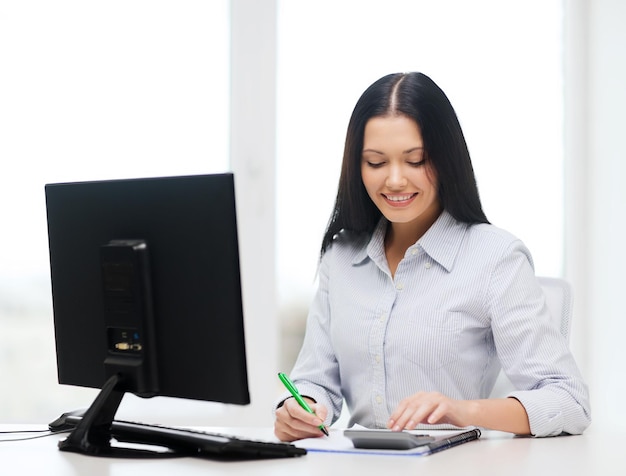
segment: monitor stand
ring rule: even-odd
[[[107,378],[98,395],[77,426],[66,439],[58,443],[61,450],[101,456],[140,457],[179,454],[175,451],[160,451],[138,448],[111,446],[113,420],[125,393],[129,391],[143,397],[151,397],[158,393],[158,381],[154,335],[155,324],[152,309],[151,279],[147,243],[143,240],[111,240],[100,249],[105,324],[107,329],[107,355],[104,361],[104,367]],[[137,436],[131,441],[141,444],[141,438]]]
[[[182,456],[180,452],[165,448],[143,448],[111,446],[112,437],[111,428],[115,416],[125,392],[121,390],[123,377],[119,374],[115,374],[106,381],[98,395],[81,420],[66,439],[59,442],[59,450],[85,454],[93,456],[131,458],[150,458]],[[138,440],[136,443],[141,444]]]

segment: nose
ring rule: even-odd
[[[407,182],[405,175],[401,166],[397,164],[392,164],[388,169],[388,175],[385,183],[387,187],[391,190],[398,190],[403,188],[406,186]]]

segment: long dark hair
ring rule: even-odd
[[[442,208],[450,213],[456,220],[467,223],[489,223],[483,211],[467,145],[457,116],[445,93],[427,76],[420,72],[391,74],[383,77],[368,87],[356,103],[348,125],[338,191],[334,207],[322,242],[321,253],[325,252],[336,234],[343,230],[359,233],[371,233],[380,219],[381,213],[369,197],[362,181],[361,172],[361,162],[365,127],[370,118],[390,115],[404,115],[414,120],[420,128],[425,150],[425,155],[438,180],[438,194]]]

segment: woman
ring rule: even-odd
[[[370,86],[357,102],[349,124],[336,203],[322,243],[318,290],[309,313],[304,343],[291,375],[301,394],[307,397],[315,414],[306,413],[293,398],[282,397],[275,412],[275,436],[284,441],[322,435],[319,424],[331,424],[339,417],[344,399],[350,409],[351,423],[397,431],[430,425],[476,426],[524,435],[542,436],[581,433],[590,423],[588,391],[565,340],[551,322],[543,293],[534,275],[532,256],[520,240],[490,224],[483,212],[467,146],[455,112],[442,90],[428,77],[420,73],[387,75]],[[501,366],[518,389],[506,398],[488,399]]]

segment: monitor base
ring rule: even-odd
[[[158,458],[183,456],[186,454],[167,448],[140,448],[115,446],[111,444],[112,437],[111,428],[114,418],[125,392],[121,390],[122,378],[119,374],[115,374],[106,381],[98,395],[81,420],[67,438],[59,442],[58,446],[61,451],[74,452],[93,456],[127,458]],[[142,444],[138,441],[133,443]]]

